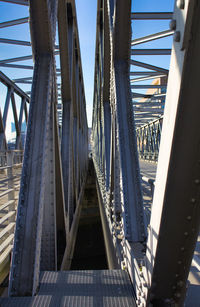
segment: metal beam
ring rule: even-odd
[[[170,36],[174,34],[174,30],[167,30],[165,31],[164,31],[156,33],[146,36],[132,40],[131,45],[132,46],[134,46],[139,44],[146,43],[153,40],[164,38]]]
[[[146,76],[148,77],[144,77],[131,79],[130,80],[131,83],[144,81],[154,79],[165,77],[167,76],[163,74],[158,74],[157,72],[157,74]]]
[[[9,295],[19,296],[32,295],[36,293],[39,283],[40,265],[43,270],[57,270],[57,260],[56,209],[55,180],[55,164],[60,162],[55,160],[54,148],[55,140],[54,118],[55,90],[54,41],[56,25],[57,7],[56,0],[51,2],[49,7],[49,1],[31,0],[30,5],[32,42],[35,61],[33,82],[27,134],[22,175],[22,182],[19,195],[18,214],[16,222],[16,228],[9,287]]]
[[[10,44],[15,45],[27,46],[31,46],[31,43],[27,41],[16,40],[3,38],[0,38],[0,43]]]
[[[12,81],[4,74],[0,71],[0,81],[7,86],[10,86],[8,87],[13,88],[16,93],[21,97],[26,97],[28,102],[30,98],[26,95],[26,93],[22,90]]]
[[[131,59],[130,62],[131,65],[133,65],[145,68],[154,70],[167,75],[169,71],[166,69],[159,67],[158,67],[154,65],[149,64],[134,60]]]
[[[138,89],[142,88],[147,89],[149,88],[154,89],[159,89],[166,88],[166,85],[151,85],[153,84],[148,85],[144,84],[146,85],[131,85],[131,88],[134,89]]]
[[[131,51],[131,55],[171,55],[171,49],[132,49]]]
[[[5,64],[15,62],[23,61],[32,59],[34,57],[31,55],[27,55],[29,56],[24,56],[13,58],[8,59],[0,60],[0,65],[3,64]],[[59,53],[59,51],[55,51],[54,54],[54,55],[58,55]]]
[[[22,18],[9,21],[3,22],[0,23],[0,28],[4,28],[17,25],[27,23],[29,19],[28,17],[24,17],[26,18]]]
[[[0,1],[14,4],[16,4],[28,6],[29,5],[28,0],[2,0]]]
[[[158,74],[158,72],[152,71],[131,71],[130,74],[130,76],[150,76],[148,75],[153,76],[157,76]],[[167,75],[165,74],[163,73],[163,75]]]
[[[12,68],[24,69],[29,70],[33,70],[33,66],[27,65],[13,64],[0,63],[0,67],[5,67],[10,68],[14,69]]]
[[[141,12],[137,13],[131,13],[131,18],[134,20],[160,20],[171,19],[173,15],[173,12]]]
[[[199,121],[200,107],[199,100],[200,42],[200,8],[198,0],[192,1],[185,1],[184,9],[179,9],[175,3],[174,17],[177,23],[176,31],[180,32],[181,40],[173,43],[172,56],[168,84],[159,156],[156,180],[147,248],[147,256],[146,260],[148,273],[147,296],[147,305],[172,306],[183,306],[186,292],[187,280],[199,232],[200,218],[200,206],[199,181],[200,167],[199,159],[200,153],[200,138]],[[172,255],[169,258],[169,251],[173,251]],[[198,294],[199,292],[199,287],[195,287]]]

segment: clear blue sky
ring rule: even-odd
[[[91,126],[92,116],[93,92],[94,70],[95,45],[96,27],[96,16],[97,0],[76,0],[77,15],[78,21],[80,45],[81,49],[82,61],[85,89],[89,127]],[[140,12],[145,11],[173,11],[174,0],[132,0],[132,10]],[[132,26],[134,38],[149,34],[154,32],[158,32],[169,28],[169,21],[145,21],[135,21]],[[0,2],[0,22],[24,17],[28,16],[28,8],[20,5],[15,5],[3,2]],[[14,38],[22,40],[30,40],[29,29],[27,25],[20,25],[15,27],[11,27],[4,29],[0,29],[0,37],[9,38]],[[8,58],[31,54],[31,47],[22,47],[3,44],[0,44],[0,60]],[[160,65],[164,67],[169,67],[169,57],[161,58],[153,57],[149,58],[140,56],[135,58],[136,60],[145,61],[155,65]],[[32,75],[31,71],[6,69],[1,67],[0,69],[11,78],[15,78]],[[162,39],[161,48],[169,47],[171,43],[171,38]],[[158,44],[156,41],[148,44],[151,44],[151,48],[157,48]],[[136,48],[142,48],[149,47],[150,45],[144,44]],[[19,84],[26,91],[30,86]],[[31,61],[27,61],[23,62],[19,62],[19,64],[26,64],[30,65]]]

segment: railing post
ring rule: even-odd
[[[14,152],[10,151],[8,151],[7,154],[7,170],[8,186],[8,190],[12,189],[11,190],[8,194],[8,201],[10,201],[15,199],[14,183],[13,176],[13,162]],[[10,212],[15,210],[15,202],[13,202],[9,205],[8,210]],[[12,215],[10,219],[9,217],[9,222],[13,222],[15,219],[15,215]]]

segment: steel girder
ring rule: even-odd
[[[112,246],[107,252],[110,257],[110,266],[114,268],[117,264],[112,254],[112,247],[114,248],[122,267],[127,268],[136,291],[138,306],[183,306],[186,292],[186,283],[199,230],[200,219],[199,200],[199,145],[200,139],[199,128],[199,105],[198,100],[199,86],[198,77],[199,73],[200,25],[199,17],[200,11],[199,0],[177,1],[173,17],[176,23],[166,102],[163,124],[158,166],[150,225],[148,229],[148,242],[145,256],[136,250],[130,239],[126,235],[126,219],[124,224],[122,213],[129,209],[123,201],[126,191],[122,188],[126,178],[123,174],[125,169],[123,163],[121,163],[122,155],[129,161],[125,152],[121,149],[121,145],[128,146],[129,126],[122,124],[123,117],[126,113],[127,104],[124,100],[121,91],[127,92],[127,83],[122,79],[127,70],[126,65],[122,60],[124,55],[128,58],[127,32],[130,11],[127,9],[129,1],[122,1],[98,1],[95,85],[93,116],[93,157],[96,170],[103,222],[107,221],[107,226],[103,225],[106,233],[111,235],[106,238],[110,246],[112,237]],[[155,140],[155,128],[150,122],[139,136],[139,143],[143,142],[142,137],[146,138],[146,145],[153,150],[159,146],[161,127],[157,126],[159,139]],[[141,62],[131,60],[131,64],[168,75],[168,70]],[[153,98],[156,107],[165,103],[155,100],[164,98],[165,94],[150,95],[139,93],[131,93],[137,97]],[[137,18],[171,18],[172,14],[153,13],[141,14]],[[105,49],[110,45],[110,75],[105,69],[106,54]],[[106,163],[105,139],[108,139],[110,164]],[[108,119],[103,112],[105,102],[110,106]],[[104,90],[108,92],[108,84],[110,88],[110,96],[108,101],[104,99]],[[132,157],[131,165],[135,165],[135,153],[131,151]],[[142,107],[143,102],[139,101],[134,103],[138,108]],[[121,139],[125,129],[127,133],[126,138]],[[148,100],[143,104],[149,109]],[[131,217],[131,223],[135,223],[135,217]],[[123,107],[120,108],[119,98],[123,103]],[[106,17],[109,22],[109,27],[105,24]],[[110,39],[104,40],[108,32]],[[110,82],[104,82],[105,78],[110,78]],[[120,27],[124,29],[121,37]],[[106,121],[109,129],[105,129]],[[147,76],[152,72],[147,71]],[[143,75],[140,71],[138,75]]]
[[[110,267],[114,267],[119,266],[124,267],[126,260],[126,248],[130,248],[132,252],[140,256],[146,236],[145,231],[140,180],[134,121],[133,117],[131,92],[129,80],[129,73],[131,33],[131,1],[98,1],[96,49],[95,84],[93,114],[93,158],[97,175],[99,198],[101,205],[102,218],[107,225],[105,232],[106,239],[113,244],[107,247],[107,253]],[[112,255],[113,245],[116,252]]]
[[[200,9],[199,1],[193,0],[187,0],[182,8],[176,2],[173,18],[176,22],[176,36],[173,44],[168,85],[161,140],[155,188],[148,239],[146,260],[147,270],[147,280],[148,288],[146,300],[148,306],[154,305],[163,306],[183,306],[186,292],[186,284],[195,247],[199,230],[200,219],[199,200],[199,178],[200,174],[199,163],[199,144],[200,140],[199,125],[199,105],[198,101],[199,93],[199,84],[198,80],[200,65],[199,57],[200,47],[200,23],[199,19]]]
[[[59,248],[56,243],[60,241],[60,235],[66,236],[66,250],[63,264],[64,268],[73,251],[73,246],[76,235],[76,228],[80,210],[80,203],[87,170],[87,137],[87,124],[84,92],[75,8],[74,0],[63,1],[64,11],[72,17],[73,28],[72,33],[73,42],[72,57],[67,64],[64,59],[68,52],[68,46],[63,46],[64,37],[59,32],[61,65],[63,114],[62,123],[62,162],[60,150],[60,134],[58,130],[57,109],[57,94],[55,56],[55,37],[57,16],[58,4],[56,0],[49,0],[41,1],[30,1],[30,23],[33,54],[35,64],[34,69],[28,125],[18,209],[9,288],[9,295],[16,296],[34,295],[39,285],[39,274],[41,270],[57,270],[57,252]],[[66,102],[65,87],[70,95],[71,100]],[[66,74],[71,68],[71,80],[66,80]],[[64,15],[67,24],[69,18]],[[61,23],[59,19],[59,28]]]
[[[22,135],[22,124],[23,116],[26,123],[27,125],[28,117],[28,112],[27,107],[30,101],[30,99],[27,94],[22,91],[16,84],[1,72],[0,73],[0,83],[7,87],[7,94],[5,100],[4,107],[2,111],[0,109],[0,150],[4,150],[8,149],[8,146],[6,138],[6,128],[7,120],[9,112],[13,113],[14,122],[16,133],[16,137],[14,142],[13,143],[14,148],[17,149],[21,149],[23,148]],[[17,100],[20,99],[20,103],[19,118],[17,114],[16,100]]]

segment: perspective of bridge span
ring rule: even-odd
[[[84,72],[82,68],[77,16],[75,0],[0,0],[0,240],[0,306],[49,307],[127,307],[131,306],[148,307],[200,307],[200,136],[199,120],[200,108],[199,97],[200,79],[200,2],[196,0],[97,0],[97,7],[92,128],[88,128],[84,83],[89,88],[89,80],[83,80]],[[90,57],[91,51],[89,46],[88,51],[84,56]],[[93,69],[84,65],[88,71]]]

